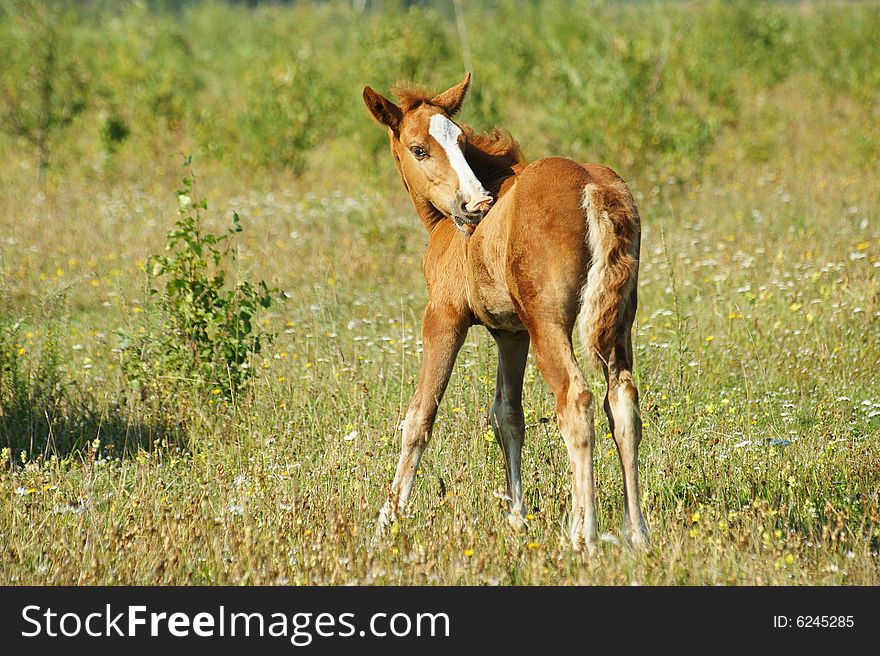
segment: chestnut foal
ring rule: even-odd
[[[404,421],[401,453],[388,498],[380,513],[380,531],[396,518],[406,504],[458,352],[471,325],[485,325],[498,345],[497,383],[490,421],[505,458],[509,521],[521,527],[525,513],[520,467],[525,425],[521,402],[524,371],[530,342],[539,369],[555,396],[557,417],[571,463],[573,507],[569,534],[575,549],[584,544],[592,552],[598,540],[593,466],[594,430],[594,400],[575,358],[571,337],[576,321],[588,355],[603,371],[608,385],[604,403],[623,471],[624,517],[622,531],[633,545],[645,545],[647,531],[639,501],[638,450],[642,431],[637,390],[632,379],[633,355],[630,332],[636,311],[640,227],[639,214],[627,186],[611,168],[551,156],[527,165],[515,141],[502,130],[480,136],[451,120],[461,106],[470,82],[469,72],[461,83],[435,96],[418,87],[395,86],[398,105],[366,86],[362,95],[372,116],[387,129],[395,165],[430,238],[422,265],[430,297],[422,319],[423,359],[419,382]]]

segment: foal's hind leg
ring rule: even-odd
[[[430,439],[439,404],[446,389],[455,360],[467,333],[468,326],[463,317],[452,308],[436,306],[429,304],[425,311],[422,328],[423,342],[423,357],[419,383],[408,409],[403,427],[401,452],[388,497],[380,513],[378,530],[380,532],[397,517],[406,505],[413,486],[420,459]]]
[[[525,331],[516,333],[491,331],[498,347],[499,357],[495,395],[490,415],[491,422],[496,439],[503,451],[505,460],[506,488],[510,511],[507,517],[511,525],[518,530],[523,526],[526,512],[522,497],[522,485],[520,468],[522,447],[525,434],[525,424],[522,402],[523,377],[529,346],[529,335]]]
[[[607,364],[604,370],[607,383],[607,390],[604,407],[617,448],[623,474],[624,515],[622,533],[634,546],[643,547],[647,545],[647,527],[641,510],[638,474],[638,449],[642,435],[642,424],[639,410],[638,391],[632,379],[632,365],[633,359],[630,333],[628,329],[625,334],[620,335]]]
[[[555,396],[559,427],[565,441],[571,466],[573,505],[569,535],[574,547],[579,549],[584,542],[590,553],[594,552],[598,541],[593,460],[593,451],[595,442],[593,397],[587,386],[583,375],[576,361],[571,341],[571,326],[559,324],[543,324],[531,330],[537,365]]]

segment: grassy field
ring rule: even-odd
[[[374,543],[375,521],[396,463],[401,422],[419,370],[421,310],[427,297],[419,265],[426,238],[359,94],[365,82],[384,92],[397,77],[412,77],[440,89],[459,81],[463,67],[462,42],[450,4],[354,11],[349,3],[245,8],[217,3],[189,4],[178,12],[96,2],[85,12],[47,16],[22,2],[6,2],[1,15],[6,120],[0,143],[0,584],[880,584],[880,120],[880,76],[873,44],[880,20],[878,4],[552,3],[465,7],[475,83],[460,118],[481,130],[497,123],[512,130],[530,160],[554,153],[612,165],[631,183],[644,219],[639,308],[634,339],[645,430],[640,463],[652,550],[635,554],[617,542],[622,510],[620,469],[605,417],[597,413],[596,473],[602,548],[593,560],[571,551],[564,536],[570,499],[567,455],[555,422],[553,397],[530,360],[524,395],[528,434],[523,456],[529,530],[515,534],[502,518],[503,462],[487,421],[497,358],[487,331],[475,326],[461,352],[406,516],[389,536]],[[230,278],[264,279],[287,293],[258,319],[276,339],[250,363],[251,381],[234,396],[206,383],[183,386],[166,370],[167,388],[135,386],[121,335],[149,334],[162,321],[157,299],[149,294],[149,257],[162,250],[176,218],[183,169],[180,153],[194,154],[195,194],[207,198],[206,227],[218,231],[241,216]],[[56,116],[72,115],[52,128],[44,172],[33,140],[16,132],[10,108],[27,124],[42,124],[27,34],[57,33]],[[72,57],[77,44],[101,44],[89,60]],[[589,372],[594,394],[603,388],[600,374]]]

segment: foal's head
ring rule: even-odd
[[[452,218],[459,229],[470,235],[492,205],[493,199],[474,174],[464,155],[466,136],[452,118],[460,108],[468,88],[470,77],[469,72],[461,83],[432,98],[425,90],[402,87],[394,88],[401,104],[396,104],[366,86],[363,94],[366,106],[377,121],[388,128],[392,152],[405,185],[416,201],[427,202],[444,215]]]

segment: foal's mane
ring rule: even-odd
[[[479,179],[494,195],[503,180],[518,173],[527,162],[516,140],[508,131],[497,127],[488,132],[476,134],[470,126],[459,123],[467,141],[466,158]],[[437,106],[432,101],[434,96],[426,87],[406,82],[399,82],[392,87],[392,92],[398,100],[404,113],[414,110],[423,104]]]
[[[491,131],[477,134],[467,124],[460,124],[467,140],[467,145],[483,155],[496,161],[497,165],[504,165],[511,168],[526,164],[526,160],[515,138],[506,130],[495,126]]]
[[[466,138],[465,156],[474,173],[489,193],[497,199],[508,188],[510,183],[526,164],[526,160],[517,142],[509,132],[497,127],[486,133],[475,134],[469,126],[460,123]]]

